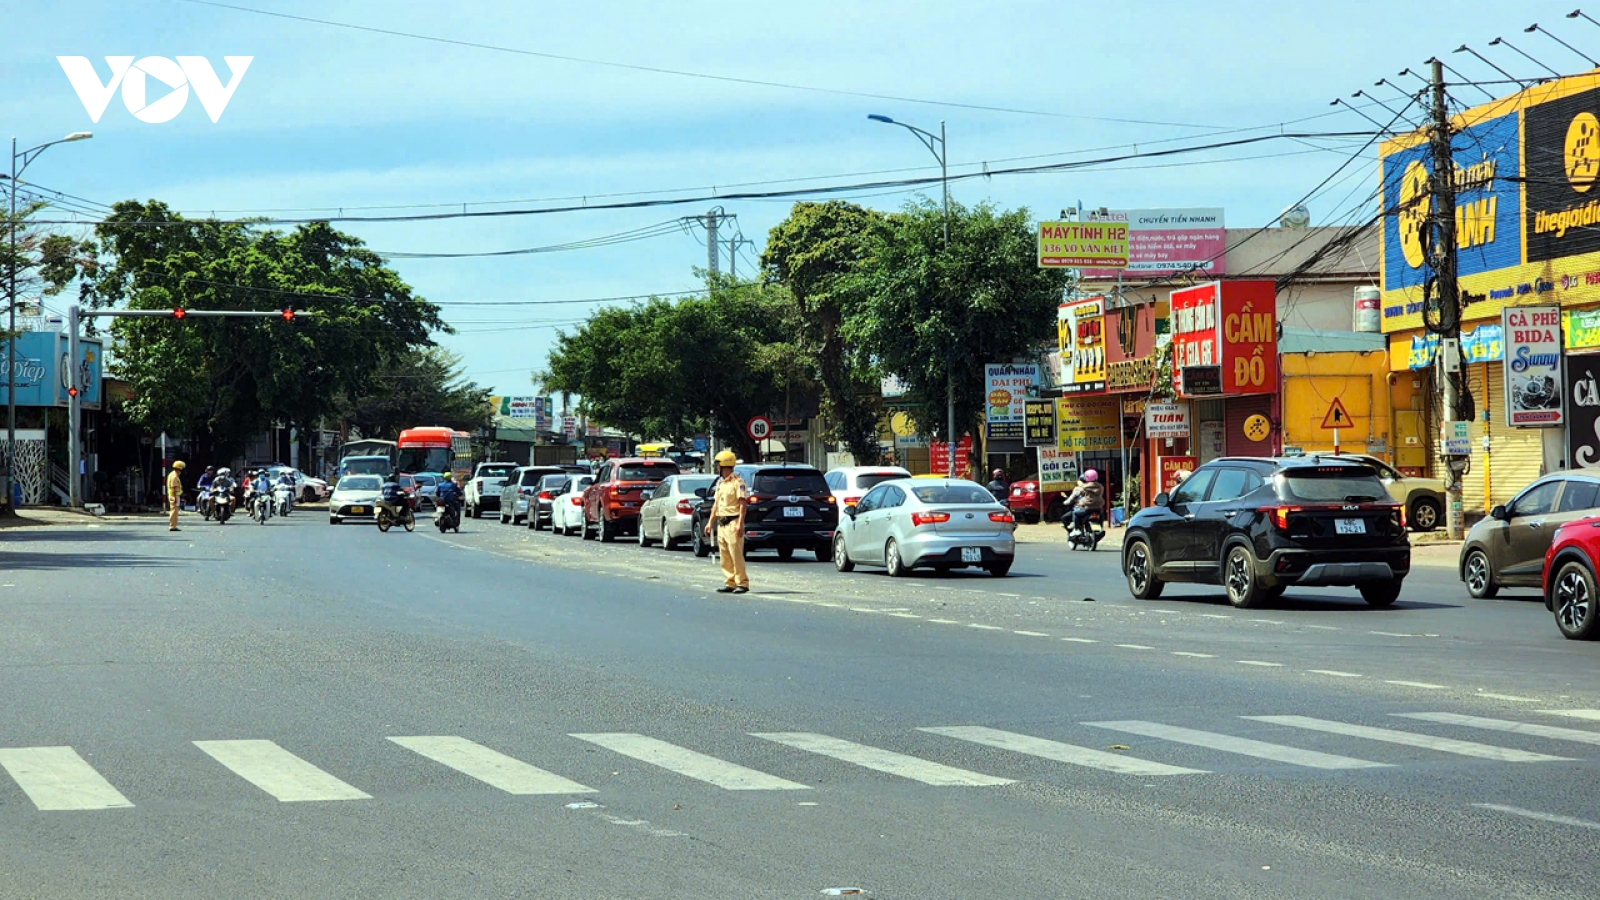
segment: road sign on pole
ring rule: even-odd
[[[1325,429],[1335,429],[1352,427],[1352,420],[1339,398],[1335,397],[1332,401],[1322,422],[1321,427]]]
[[[767,417],[758,415],[751,418],[747,424],[747,432],[752,439],[758,442],[762,441],[770,437],[772,430],[771,422]]]

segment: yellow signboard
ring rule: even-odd
[[[1058,450],[1076,452],[1116,450],[1120,444],[1121,411],[1119,397],[1102,394],[1096,395],[1062,397],[1057,400],[1057,424]]]
[[[1058,221],[1040,223],[1038,230],[1038,266],[1045,268],[1097,268],[1126,269],[1129,262],[1129,227],[1127,222],[1091,222]]]

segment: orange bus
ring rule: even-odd
[[[466,478],[471,474],[471,437],[465,432],[443,427],[414,427],[401,432],[398,439],[398,471],[413,473],[439,473],[450,472]]]

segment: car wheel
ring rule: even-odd
[[[646,535],[646,529],[644,525],[644,521],[641,517],[637,531],[637,542],[640,547],[646,547],[650,546],[650,540]]]
[[[1471,597],[1478,599],[1492,599],[1498,594],[1498,586],[1494,580],[1492,568],[1486,554],[1480,550],[1474,550],[1469,553],[1462,573]]]
[[[849,557],[843,536],[835,536],[832,553],[832,558],[838,572],[848,573],[854,570],[855,564]]]
[[[1254,556],[1248,548],[1238,544],[1229,550],[1223,568],[1223,582],[1230,603],[1236,608],[1247,609],[1262,605],[1267,600],[1266,593],[1256,576]]]
[[[988,564],[984,567],[990,574],[996,577],[1003,577],[1007,575],[1012,565],[1012,559]]]
[[[330,516],[330,525],[338,525],[342,524],[342,518],[335,516]]]
[[[593,540],[597,535],[595,529],[592,529],[586,515],[580,527],[581,529],[581,535],[583,540]]]
[[[1595,578],[1584,563],[1574,561],[1564,564],[1555,577],[1552,588],[1553,611],[1557,627],[1565,638],[1576,640],[1592,640],[1600,636],[1600,612],[1597,608],[1597,595]]]
[[[1442,513],[1442,509],[1438,501],[1430,498],[1420,498],[1413,503],[1409,516],[1409,521],[1413,530],[1420,532],[1433,531],[1438,527]]]
[[[1137,599],[1155,599],[1161,595],[1164,585],[1155,575],[1155,568],[1149,544],[1140,538],[1130,542],[1124,553],[1124,572],[1132,595]]]
[[[1399,597],[1402,586],[1402,581],[1398,579],[1388,582],[1360,585],[1359,590],[1364,601],[1374,607],[1387,607],[1393,604]]]
[[[710,555],[711,548],[700,528],[695,527],[691,523],[692,539],[692,546],[694,555],[699,558],[704,558]]]
[[[1043,522],[1057,522],[1062,521],[1065,515],[1065,503],[1063,498],[1059,497],[1052,501],[1041,517]]]
[[[668,527],[667,521],[664,517],[661,522],[661,546],[664,551],[675,551],[679,545],[679,539],[672,537]]]
[[[314,490],[307,488],[301,492],[299,503],[312,503],[316,499]]]
[[[776,550],[778,557],[782,560],[791,560],[795,550],[791,547],[780,547]]]
[[[888,574],[892,577],[903,577],[909,573],[909,568],[905,566],[896,540],[891,539],[886,543],[885,554],[885,561]]]
[[[613,542],[617,534],[611,520],[602,518],[598,524],[599,538],[600,542]]]
[[[813,549],[817,562],[827,562],[831,557],[831,549],[826,546],[818,546]]]

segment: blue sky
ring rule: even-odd
[[[172,0],[60,0],[7,11],[9,38],[0,64],[0,134],[30,146],[76,130],[94,130],[94,140],[50,149],[29,169],[27,181],[100,202],[152,197],[192,213],[327,215],[342,207],[419,205],[396,213],[566,205],[547,198],[700,196],[710,187],[824,175],[817,185],[938,174],[932,158],[908,133],[865,119],[878,112],[934,130],[947,121],[953,175],[1026,155],[1061,161],[1177,144],[1170,139],[1321,116],[1333,98],[1368,89],[1387,102],[1399,95],[1372,83],[1412,66],[1437,53],[1471,77],[1500,77],[1454,48],[1466,42],[1519,75],[1532,66],[1488,41],[1500,35],[1566,73],[1587,67],[1543,35],[1522,33],[1535,20],[1592,56],[1600,56],[1600,27],[1563,18],[1575,2],[1368,2],[910,3],[554,3],[236,0],[240,6],[588,59],[865,93],[1055,113],[1031,115],[785,89],[622,69],[367,33]],[[542,367],[557,325],[579,321],[594,304],[465,306],[471,302],[575,300],[694,289],[707,257],[699,230],[605,247],[498,259],[396,260],[394,266],[460,330],[440,341],[464,356],[469,376],[503,394],[530,392],[528,372]],[[1349,140],[1277,141],[1185,158],[957,183],[954,197],[1052,214],[1064,206],[1224,206],[1230,227],[1261,226],[1335,170],[1356,148]],[[224,54],[255,57],[220,122],[212,124],[196,98],[170,123],[141,123],[117,97],[93,124],[56,61],[58,55],[87,55],[105,77],[104,55],[206,56],[225,80]],[[339,225],[382,252],[466,252],[543,246],[625,232],[705,212],[697,205],[469,220]],[[1352,175],[1310,203],[1314,222],[1339,221],[1377,182],[1371,151]],[[754,245],[738,262],[744,271],[792,200],[722,202]],[[1372,126],[1354,113],[1339,113],[1286,127],[1311,131],[1359,131]],[[894,209],[915,192],[878,193],[857,202]]]

